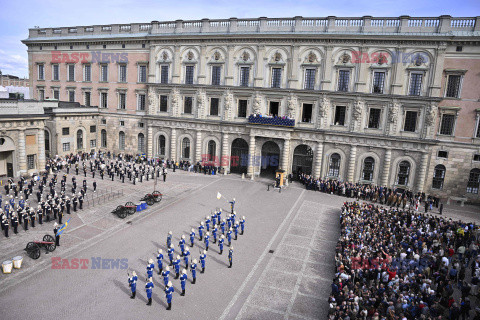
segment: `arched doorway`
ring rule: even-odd
[[[82,150],[84,148],[83,143],[83,132],[80,128],[77,132],[77,148],[78,150]]]
[[[249,147],[247,142],[244,139],[238,138],[232,142],[231,152],[230,171],[232,173],[247,173],[248,161],[248,157]]]
[[[294,150],[293,158],[292,171],[293,174],[298,176],[299,174],[304,173],[310,175],[312,174],[313,158],[313,150],[307,145],[302,144],[297,146]]]
[[[268,141],[263,144],[262,148],[261,175],[266,176],[275,176],[275,172],[278,168],[280,159],[280,148],[274,141]]]
[[[47,158],[51,157],[50,156],[50,134],[48,130],[44,130],[45,149],[45,153]]]
[[[9,137],[5,136],[1,137],[0,135],[0,176],[14,177],[14,162],[15,156],[14,154],[16,149],[14,141]]]

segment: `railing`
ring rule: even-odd
[[[256,19],[236,19],[238,18],[212,20],[208,19],[185,21],[181,20],[160,22],[123,24],[79,27],[49,28],[41,28],[30,29],[29,39],[34,39],[38,37],[60,37],[65,36],[77,29],[80,34],[85,33],[100,34],[104,32],[119,33],[131,33],[148,32],[152,34],[160,34],[173,33],[178,34],[187,33],[212,33],[216,32],[241,33],[266,33],[275,32],[290,33],[313,32],[350,32],[361,33],[365,32],[386,33],[446,33],[458,31],[480,31],[480,17],[453,17],[449,16],[431,17],[411,17],[407,16],[395,17],[375,17],[366,16],[343,18],[339,17],[311,18],[296,17],[292,18],[269,18],[263,17]]]
[[[293,119],[278,117],[272,117],[264,116],[256,115],[258,116],[252,115],[250,115],[248,119],[248,123],[254,124],[265,125],[275,126],[294,127],[295,125],[295,120]]]

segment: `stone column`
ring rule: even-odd
[[[181,75],[182,64],[180,60],[180,47],[181,46],[177,45],[174,48],[174,56],[172,60],[173,60],[171,64],[172,79],[172,83],[176,84],[180,83]]]
[[[334,90],[334,89],[332,85],[332,67],[333,63],[332,62],[333,47],[332,45],[328,45],[324,47],[326,50],[325,59],[322,65],[321,69],[323,73],[322,77],[321,86],[320,90]]]
[[[229,152],[228,135],[229,134],[224,132],[222,136],[222,155],[220,159],[221,166],[225,173],[227,172],[230,164],[229,157],[228,158]]]
[[[153,158],[154,154],[153,153],[153,129],[151,125],[149,125],[147,129],[147,158]]]
[[[284,145],[282,157],[281,162],[281,170],[282,168],[285,172],[286,177],[288,175],[290,171],[288,167],[290,156],[290,142],[292,142],[288,139],[285,139],[284,141]]]
[[[200,55],[198,58],[198,63],[196,67],[197,69],[197,82],[194,81],[194,83],[203,84],[210,84],[207,80],[206,82],[205,66],[207,66],[206,45],[201,45],[200,51]]]
[[[391,164],[391,157],[392,153],[391,149],[386,149],[385,151],[383,167],[382,170],[383,170],[383,174],[381,182],[382,186],[384,186],[388,187],[389,185],[389,179]]]
[[[254,86],[257,87],[263,87],[264,85],[264,71],[265,63],[264,59],[265,55],[265,46],[263,45],[259,45],[257,49],[258,54],[256,70],[256,73],[254,77]]]
[[[170,159],[174,161],[176,161],[176,139],[177,141],[176,129],[174,128],[172,128],[171,133],[171,138],[170,136],[171,141],[170,152]]]
[[[429,153],[425,151],[422,155],[421,163],[420,164],[419,171],[417,175],[418,179],[417,182],[416,191],[420,191],[418,192],[424,191],[424,187],[427,170]]]
[[[20,175],[27,173],[26,152],[26,151],[25,130],[21,129],[18,132],[18,166]]]
[[[45,168],[46,161],[45,148],[45,142],[44,129],[39,129],[41,130],[38,130],[37,138],[38,150],[38,171],[43,171]]]
[[[230,86],[234,85],[234,51],[235,47],[232,45],[228,45],[227,47],[228,51],[228,55],[226,58],[227,63],[225,63],[225,71],[224,69],[225,80],[224,84]]]
[[[249,150],[248,163],[248,170],[247,172],[249,176],[253,179],[254,175],[254,171],[255,155],[255,143],[256,143],[255,139],[255,135],[251,133],[250,136]]]
[[[347,181],[352,182],[354,182],[354,176],[356,159],[357,147],[354,145],[352,145],[350,151],[350,156],[348,170]]]
[[[202,152],[202,132],[199,130],[197,130],[196,134],[195,153],[195,157],[194,162],[196,163],[202,160],[201,156]]]
[[[324,146],[323,141],[321,141],[317,143],[317,148],[315,160],[315,165],[313,173],[315,179],[316,178],[320,178],[323,159],[323,150]]]

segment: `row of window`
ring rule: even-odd
[[[448,75],[445,96],[448,97],[459,98],[461,89],[462,76],[453,74]],[[409,82],[408,95],[414,96],[418,96],[422,95],[422,86],[424,78],[424,72],[411,72]],[[352,71],[349,69],[339,69],[338,74],[337,91],[347,92],[351,90],[351,75]],[[386,77],[386,71],[373,71],[371,92],[380,94],[384,93]],[[304,83],[303,88],[307,90],[315,90],[317,68],[306,68],[304,71]],[[282,84],[282,79],[283,67],[271,67],[270,87],[275,88],[281,88]],[[246,87],[250,86],[250,75],[251,67],[247,66],[241,66],[239,70],[239,85]],[[222,65],[213,65],[211,68],[211,85],[222,85]],[[185,84],[194,84],[195,69],[195,65],[185,65]],[[99,64],[100,82],[109,82],[109,64]],[[127,82],[127,64],[118,64],[118,82]],[[161,65],[160,74],[160,83],[165,84],[169,83],[169,65]],[[92,82],[92,64],[83,64],[83,81]],[[138,65],[138,82],[143,83],[147,82],[147,65]],[[68,81],[75,81],[75,64],[67,64],[67,77]],[[52,80],[59,80],[60,77],[59,64],[52,64]],[[45,64],[38,64],[38,80],[45,80]]]
[[[109,64],[99,64],[99,82],[109,82]],[[82,81],[87,82],[92,82],[92,64],[83,64],[83,76]],[[137,81],[141,83],[147,83],[147,65],[138,65],[138,76]],[[127,64],[118,64],[118,82],[127,82]],[[76,71],[75,64],[67,64],[67,71],[66,75],[67,77],[67,81],[76,81]],[[52,75],[51,79],[54,81],[60,81],[60,64],[52,64]],[[45,80],[45,64],[38,64],[38,80]]]

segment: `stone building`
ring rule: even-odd
[[[145,153],[149,156],[196,162],[206,158],[216,159],[226,172],[246,173],[251,176],[270,173],[278,168],[294,173],[305,172],[316,176],[422,191],[440,196],[467,196],[477,201],[480,178],[480,105],[477,87],[480,79],[480,18],[453,18],[449,16],[418,18],[403,16],[396,18],[378,18],[367,16],[359,18],[271,18],[182,21],[29,29],[29,38],[23,41],[28,47],[31,95],[38,99],[48,97],[97,106],[97,131],[87,139],[97,138],[97,149],[119,152]],[[81,122],[93,121],[87,112]],[[74,118],[70,118],[72,129],[77,130]]]

